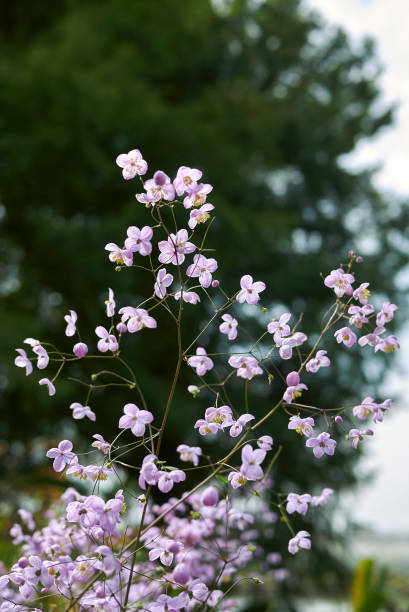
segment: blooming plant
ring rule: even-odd
[[[280,515],[289,534],[288,555],[313,547],[309,532],[293,530],[291,515],[317,511],[331,498],[333,491],[326,486],[318,496],[308,492],[281,492],[273,489],[271,475],[281,451],[280,431],[273,431],[273,416],[282,409],[290,415],[287,428],[300,436],[300,452],[313,453],[318,462],[325,455],[334,456],[343,424],[341,413],[349,410],[352,419],[380,421],[391,405],[389,398],[381,403],[368,396],[355,406],[325,411],[310,402],[310,388],[320,369],[331,367],[331,349],[346,350],[355,345],[389,353],[400,346],[394,335],[384,336],[386,326],[393,318],[396,305],[385,303],[378,314],[369,302],[368,282],[354,290],[354,266],[362,260],[351,251],[347,263],[329,273],[324,282],[335,298],[312,345],[288,312],[264,325],[260,338],[247,344],[242,320],[249,309],[256,315],[268,311],[259,304],[269,293],[264,281],[244,273],[232,295],[226,294],[216,277],[219,265],[205,247],[213,205],[206,201],[213,187],[201,182],[202,172],[182,165],[174,181],[160,170],[142,184],[145,190],[135,196],[151,215],[144,227],[128,227],[123,247],[111,242],[104,247],[118,270],[136,267],[152,277],[152,292],[139,304],[117,306],[119,299],[109,287],[105,322],[98,321],[95,330],[96,354],[80,339],[77,326],[81,319],[73,309],[65,317],[65,336],[79,338],[69,353],[29,337],[25,341],[33,355],[18,347],[15,365],[32,374],[34,361],[40,371],[57,364],[56,374],[39,379],[51,395],[58,394],[58,380],[68,363],[86,360],[107,364],[86,382],[87,394],[71,404],[72,419],[99,422],[94,390],[116,385],[128,387],[133,400],[115,408],[110,442],[95,432],[88,453],[76,453],[71,440],[62,440],[46,453],[56,473],[93,484],[88,496],[70,486],[46,514],[47,522],[37,525],[28,510],[19,510],[21,521],[11,528],[12,542],[22,550],[18,561],[0,577],[0,611],[62,609],[67,610],[118,611],[141,609],[154,612],[182,610],[235,610],[239,606],[233,598],[241,582],[284,578],[286,569],[273,567],[282,560],[279,553],[264,554],[258,540],[260,532],[271,533],[271,525]],[[174,374],[166,405],[148,405],[137,376],[120,353],[124,337],[137,333],[148,334],[157,327],[156,309],[164,309],[176,332],[177,346]],[[182,368],[187,368],[193,382],[186,391],[208,403],[191,432],[195,447],[181,440],[176,449],[181,464],[172,467],[163,452],[164,435]],[[270,365],[285,372],[278,383],[281,397],[260,419],[249,412],[249,388],[255,379],[271,385]],[[210,319],[189,342],[183,334],[183,312],[203,301],[209,303]],[[149,168],[137,148],[116,158],[126,181],[145,175]],[[213,353],[202,344],[211,329],[229,345],[229,353]],[[205,436],[223,438],[223,452],[210,460],[201,447]],[[139,492],[128,491],[120,478],[121,466],[136,469]],[[243,388],[244,410],[237,411],[230,403],[226,389],[230,384]],[[346,437],[354,448],[374,431],[352,427]],[[115,492],[106,500],[99,490],[100,482],[109,479]],[[189,485],[189,470],[200,470],[200,483]],[[160,505],[153,502],[157,491],[170,496]],[[94,384],[101,374],[111,376],[109,384]],[[188,230],[177,225],[177,215],[183,214]],[[229,373],[221,379],[215,372],[220,365]],[[252,571],[259,561],[258,576]]]

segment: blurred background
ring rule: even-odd
[[[152,170],[160,168],[173,177],[180,164],[201,168],[206,181],[215,186],[211,200],[218,214],[208,241],[218,252],[221,282],[232,292],[244,269],[269,286],[269,315],[289,309],[296,317],[304,313],[302,331],[316,334],[330,297],[319,276],[338,266],[352,248],[365,258],[359,269],[359,282],[370,280],[376,307],[387,298],[400,306],[396,322],[402,338],[402,353],[396,358],[344,350],[316,388],[322,408],[353,404],[367,395],[396,398],[395,407],[368,442],[365,456],[342,444],[334,458],[317,462],[286,429],[287,415],[281,415],[267,431],[286,446],[274,476],[278,489],[319,492],[324,486],[337,490],[337,497],[317,523],[299,522],[314,535],[312,556],[284,560],[291,576],[274,584],[274,599],[256,601],[248,609],[311,612],[321,610],[409,610],[409,562],[407,413],[405,395],[409,331],[405,327],[409,281],[409,174],[405,168],[409,149],[408,55],[404,0],[151,0],[38,0],[34,3],[1,1],[0,52],[0,396],[2,411],[0,431],[0,558],[13,559],[7,532],[15,517],[16,505],[56,497],[67,483],[57,481],[44,458],[45,449],[63,437],[74,437],[79,449],[97,429],[81,421],[81,433],[71,419],[69,404],[83,399],[81,390],[58,378],[54,401],[32,379],[13,366],[14,350],[27,336],[55,342],[63,350],[71,350],[71,341],[63,336],[63,317],[71,307],[77,311],[83,340],[94,343],[93,329],[103,321],[108,286],[121,296],[121,305],[132,304],[152,288],[135,274],[115,273],[102,247],[109,241],[121,243],[127,226],[146,223],[146,211],[135,202],[136,183],[124,182],[114,161],[117,154],[139,147]],[[161,411],[174,364],[164,356],[173,353],[173,338],[157,330],[128,344],[128,353],[151,405]],[[194,403],[184,388],[193,381],[186,368],[176,398],[178,408],[170,420],[167,446],[173,450],[206,405]],[[98,432],[108,437],[125,401],[134,401],[129,392],[97,395]],[[284,550],[288,534],[279,526],[273,539],[264,543],[269,551]],[[250,411],[263,414],[273,398],[260,392]],[[249,317],[248,330],[257,336],[258,324]],[[330,338],[324,348],[331,352],[336,344]],[[185,325],[193,335],[194,315]],[[73,366],[71,375],[84,375]]]

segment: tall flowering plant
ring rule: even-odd
[[[285,560],[279,552],[265,554],[258,540],[261,533],[273,535],[272,527],[279,517],[289,533],[288,556],[312,548],[311,535],[305,529],[295,532],[291,519],[293,514],[303,515],[326,504],[334,490],[324,486],[320,493],[275,490],[271,476],[281,452],[280,431],[275,429],[274,416],[281,410],[289,416],[288,429],[300,436],[300,453],[312,453],[318,461],[337,452],[340,435],[355,447],[374,432],[365,422],[379,423],[391,406],[391,399],[358,398],[358,405],[325,411],[311,401],[309,388],[321,368],[331,368],[332,352],[338,343],[348,349],[354,345],[388,353],[400,347],[396,336],[385,333],[397,306],[386,301],[378,313],[370,303],[369,282],[356,285],[354,267],[363,259],[350,252],[347,263],[330,272],[323,281],[335,298],[313,343],[299,328],[299,324],[288,311],[262,325],[260,338],[251,340],[243,322],[250,313],[263,319],[268,309],[260,305],[269,292],[264,282],[248,273],[242,276],[233,295],[229,295],[217,280],[218,262],[206,245],[214,207],[207,199],[214,187],[202,181],[202,171],[182,165],[173,181],[160,169],[148,180],[141,179],[143,190],[135,199],[147,207],[147,225],[128,227],[123,244],[109,243],[104,247],[117,270],[134,269],[151,277],[151,293],[139,303],[122,305],[109,287],[105,321],[98,320],[92,349],[80,339],[77,313],[72,309],[65,317],[65,334],[73,343],[70,352],[33,338],[25,338],[26,348],[18,348],[15,364],[31,375],[34,363],[40,371],[55,365],[56,373],[38,380],[53,397],[68,363],[92,360],[98,369],[83,383],[86,392],[70,405],[73,419],[99,422],[96,390],[118,386],[128,388],[133,398],[122,407],[113,405],[112,440],[95,432],[86,453],[75,452],[72,441],[65,439],[46,452],[56,473],[90,483],[89,496],[69,487],[38,524],[27,509],[19,509],[20,521],[11,528],[11,536],[21,555],[16,563],[0,577],[0,611],[68,610],[117,611],[144,609],[154,612],[182,610],[237,610],[236,596],[242,582],[258,583],[286,578]],[[143,385],[122,354],[123,338],[157,328],[157,309],[164,310],[177,339],[174,373],[165,405],[147,405]],[[163,443],[170,412],[176,409],[174,398],[182,368],[190,370],[192,382],[187,389],[194,399],[200,394],[205,403],[190,434],[194,447],[181,439],[175,450],[180,458],[177,466],[168,463]],[[251,412],[250,390],[255,380],[266,385],[281,386],[280,397],[259,419]],[[183,313],[206,300],[210,317],[193,339],[184,337]],[[138,149],[117,157],[125,181],[144,176],[149,168]],[[203,340],[212,329],[230,343],[229,353],[212,353]],[[204,436],[222,440],[222,448],[217,457],[208,457],[201,446]],[[234,407],[229,398],[229,386],[242,386],[243,408]],[[127,487],[123,480],[123,466],[136,472],[139,491]],[[100,491],[101,481],[111,481],[112,496],[107,500]],[[346,431],[343,422],[342,413],[350,411],[355,427]],[[191,470],[201,471],[199,484],[189,485]],[[280,381],[272,376],[273,371],[287,371]],[[168,497],[164,503],[155,503],[159,493]],[[218,368],[228,373],[220,378]],[[183,228],[177,221],[182,212]],[[98,381],[103,374],[110,382]]]

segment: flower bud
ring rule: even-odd
[[[85,356],[88,352],[88,348],[86,344],[82,342],[78,342],[80,343],[75,344],[73,348],[73,352],[77,357],[81,358]]]
[[[219,499],[218,492],[216,488],[212,486],[210,486],[206,488],[201,497],[201,501],[204,506],[214,506],[218,503]]]
[[[212,286],[213,288],[217,288],[219,285],[219,281],[216,279],[215,278],[212,282]]]
[[[363,261],[363,257],[361,256],[357,256],[356,258],[356,262],[358,263],[362,263]]]
[[[181,547],[179,543],[175,541],[174,541],[169,545],[168,549],[170,553],[171,552],[175,554],[179,552]]]
[[[343,422],[343,418],[339,415],[337,415],[334,420],[335,420],[335,423],[340,424],[344,423]]]
[[[116,330],[121,334],[126,332],[127,331],[127,327],[123,322],[119,322],[116,327]]]
[[[26,557],[21,557],[18,562],[18,565],[19,567],[24,569],[25,568],[29,565],[29,563]]]
[[[181,585],[183,585],[187,584],[190,578],[190,573],[188,567],[185,563],[179,563],[174,569],[173,574],[173,578],[175,582]]]

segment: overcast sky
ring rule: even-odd
[[[305,5],[318,10],[331,24],[342,25],[355,42],[368,34],[376,40],[377,53],[384,70],[380,83],[385,103],[398,103],[394,126],[385,129],[374,139],[359,144],[356,151],[348,157],[348,163],[355,167],[377,164],[381,166],[375,177],[375,183],[380,189],[409,197],[409,43],[407,19],[409,15],[409,0],[305,0]],[[348,509],[355,517],[382,532],[404,532],[409,534],[409,407],[407,385],[409,373],[409,332],[402,334],[399,359],[401,368],[406,371],[406,376],[395,376],[390,386],[400,398],[399,405],[385,419],[374,427],[375,436],[365,442],[367,453],[359,467],[361,473],[374,469],[377,476],[374,481],[348,500]]]

